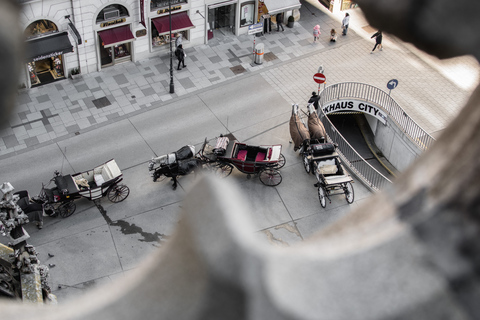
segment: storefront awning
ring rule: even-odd
[[[110,47],[124,43],[132,41],[134,37],[128,25],[118,27],[98,32],[98,34],[102,40],[104,47]]]
[[[62,32],[60,33],[56,33],[52,35],[34,39],[32,40],[26,41],[26,57],[27,61],[37,61],[50,58],[56,56],[61,55],[65,53],[73,52],[73,47],[69,40],[67,32]]]
[[[272,15],[282,12],[295,9],[299,9],[301,6],[299,0],[264,0],[264,4],[266,5],[269,14]]]
[[[191,21],[187,13],[185,12],[180,12],[182,13],[172,14],[171,18],[172,22],[172,32],[176,32],[185,30],[190,29],[195,27]],[[168,34],[170,30],[169,20],[169,16],[167,15],[158,18],[152,19],[152,23],[153,22],[159,34],[159,35]]]

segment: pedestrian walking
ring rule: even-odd
[[[318,38],[319,40],[319,35],[321,34],[320,27],[319,25],[316,25],[313,30],[314,41],[315,43]]]
[[[346,13],[346,14],[343,20],[342,21],[342,25],[343,31],[342,33],[344,36],[347,35],[347,31],[348,31],[350,17],[349,13]]]
[[[184,69],[186,66],[184,60],[186,56],[186,54],[184,51],[183,46],[181,43],[177,48],[175,52],[175,54],[178,60],[178,63],[177,70],[181,70],[181,69],[180,65],[182,64]]]
[[[176,38],[175,41],[175,46],[177,47],[182,44],[183,40],[183,37],[181,33],[178,33]]]
[[[332,27],[330,34],[330,41],[332,42],[336,42],[337,38],[337,33],[335,29],[333,28]]]
[[[373,48],[371,52],[371,55],[374,52],[378,45],[380,51],[384,50],[383,49],[382,42],[383,37],[382,32],[383,31],[379,30],[373,35],[372,35],[371,39],[374,38],[375,38],[376,42],[374,47]]]
[[[278,32],[279,32],[281,27],[283,33],[284,30],[283,23],[284,16],[283,18],[283,13],[279,13],[276,15],[277,31]]]
[[[318,99],[319,101],[319,97],[315,91],[314,92],[313,90],[312,95],[308,101],[308,103],[313,103],[315,110],[318,110],[319,104]]]

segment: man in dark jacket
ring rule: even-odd
[[[318,102],[319,98],[319,97],[315,91],[313,91],[312,94],[311,98],[308,101],[308,103],[313,103],[315,110],[318,110],[319,104]]]
[[[284,30],[283,23],[283,15],[282,13],[278,13],[276,16],[277,30],[277,32],[279,32],[281,27],[283,33]]]
[[[182,64],[185,69],[186,66],[184,62],[185,54],[182,43],[177,48],[175,52],[175,54],[178,60],[178,63],[177,70],[181,70],[181,69],[180,65]]]
[[[376,41],[375,45],[372,50],[371,53],[373,53],[377,47],[378,46],[380,51],[384,50],[383,49],[382,42],[383,35],[381,30],[379,30],[370,38],[374,38],[374,36]]]

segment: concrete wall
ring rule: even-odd
[[[376,120],[372,121],[372,117],[366,117],[375,136],[374,141],[378,148],[382,151],[384,155],[395,168],[400,171],[404,171],[423,151],[414,143],[403,132],[392,119],[387,118],[386,126]],[[372,122],[378,122],[375,124]]]

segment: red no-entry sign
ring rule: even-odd
[[[314,73],[313,79],[315,82],[320,84],[325,82],[326,80],[326,76],[321,73],[316,73],[315,75]]]

